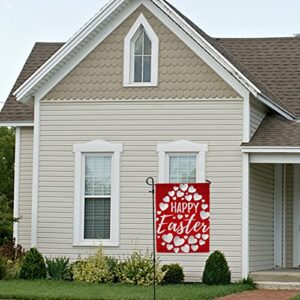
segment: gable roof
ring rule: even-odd
[[[300,38],[253,39],[240,39],[212,38],[204,32],[168,2],[161,0],[154,0],[152,1],[162,3],[167,6],[194,30],[230,63],[246,77],[266,98],[295,117],[300,114],[300,103],[299,99],[300,83],[297,79],[300,75],[300,66],[299,62],[300,48]],[[45,65],[56,59],[61,52],[75,39],[76,35],[64,45],[55,43],[37,44],[33,50],[21,73],[13,90],[14,91],[29,81],[28,79],[38,69],[42,70]],[[0,115],[0,121],[7,120],[7,121],[28,120],[33,118],[32,109],[21,104],[16,104],[15,98],[11,94]],[[85,30],[105,11],[114,3],[119,4],[124,1],[118,0],[113,0],[107,5],[82,29],[77,34]],[[25,114],[22,116],[22,109]],[[38,68],[46,62],[40,69]]]
[[[28,122],[33,122],[33,117],[34,111],[33,107],[25,104],[16,100],[16,98],[13,94],[16,89],[21,85],[40,67],[64,44],[62,43],[36,43],[33,48],[17,79],[4,105],[0,114],[0,122],[3,123]]]

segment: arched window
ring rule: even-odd
[[[158,38],[150,25],[144,16],[141,14],[140,16],[132,27],[125,39],[124,52],[124,86],[153,86],[157,85],[158,73]]]

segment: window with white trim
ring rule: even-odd
[[[104,141],[95,141],[85,144],[74,145],[73,149],[75,153],[75,188],[74,223],[74,240],[73,242],[75,246],[96,246],[100,245],[107,246],[118,246],[119,242],[119,192],[120,154],[122,151],[122,145],[118,144],[114,144]]]
[[[207,144],[200,144],[191,142],[189,141],[182,140],[166,144],[160,144],[157,146],[157,150],[159,153],[159,182],[164,183],[185,183],[206,182],[206,170],[205,161],[207,149]]]
[[[159,46],[158,38],[151,26],[142,13],[132,27],[126,37],[124,43],[124,86],[156,86],[158,82],[158,44]]]

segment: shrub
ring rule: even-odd
[[[0,256],[0,280],[4,279],[7,273],[7,260],[3,257]]]
[[[143,285],[147,286],[153,284],[154,277],[153,272],[153,256],[147,253],[143,255],[139,252],[135,252],[121,264],[120,264],[118,277],[119,277],[121,282],[130,284]],[[159,261],[157,260],[155,268],[156,268],[156,282],[157,284],[161,283],[163,279],[165,274],[159,265]]]
[[[9,241],[8,240],[1,246],[0,247],[0,256],[5,257],[9,260],[13,261],[22,259],[24,257],[25,253],[25,251],[21,245],[17,244],[16,243],[14,238],[13,240]]]
[[[45,262],[43,257],[40,253],[36,248],[31,248],[25,255],[25,256],[21,263],[20,278],[23,279],[28,279],[32,280],[37,279],[42,279],[46,278],[46,267]]]
[[[20,272],[20,261],[18,260],[13,261],[9,260],[7,262],[6,269],[5,280],[14,280],[19,278]]]
[[[163,281],[163,283],[168,284],[179,284],[183,282],[184,280],[184,275],[183,268],[178,264],[172,264],[168,265],[164,265],[162,268],[162,271],[166,272]]]
[[[204,284],[211,285],[223,285],[230,284],[231,280],[231,273],[228,264],[224,255],[224,254],[219,251],[216,251],[210,255],[206,262],[202,280]]]
[[[76,281],[81,282],[96,283],[100,283],[111,282],[113,278],[110,272],[107,260],[103,253],[102,247],[99,247],[94,255],[85,260],[79,261],[74,264],[72,268],[73,279]]]
[[[50,259],[46,258],[47,269],[48,277],[54,280],[69,280],[70,278],[70,270],[69,259],[65,257],[61,257],[61,258]]]
[[[116,283],[120,281],[120,279],[118,275],[119,273],[120,264],[119,260],[113,257],[106,257],[107,264],[109,269],[109,271],[112,277],[112,282]]]

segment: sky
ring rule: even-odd
[[[108,0],[25,0],[0,0],[0,108],[7,97],[35,42],[63,42],[67,40],[105,4]],[[300,0],[294,0],[185,0],[168,0],[207,33],[215,37],[259,37],[292,36],[300,32]]]

